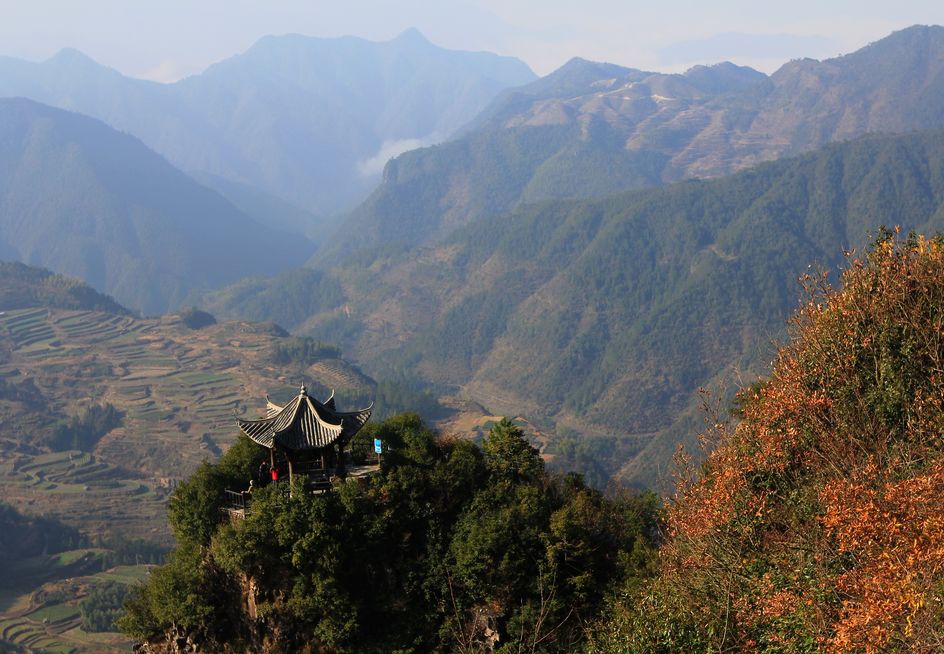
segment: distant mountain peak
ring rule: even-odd
[[[872,57],[883,57],[894,56],[895,52],[904,49],[916,52],[924,48],[936,47],[940,48],[944,47],[944,27],[937,25],[914,25],[894,32],[884,37],[870,43],[864,47],[848,54],[824,61],[831,62],[860,59]]]
[[[257,50],[264,50],[292,45],[307,45],[349,41],[353,41],[371,45],[380,45],[386,43],[396,43],[419,46],[435,46],[432,42],[415,27],[410,27],[388,41],[377,41],[353,35],[330,37],[317,36],[298,33],[271,34],[260,37],[244,54]],[[224,60],[213,65],[216,66],[229,60]]]
[[[944,42],[944,27],[937,25],[914,25],[895,32],[888,36],[870,45],[872,46],[885,43],[889,44],[910,43],[915,44],[923,42],[940,43]]]
[[[711,65],[697,65],[687,70],[684,75],[690,82],[705,91],[715,92],[743,90],[752,85],[765,82],[769,78],[765,74],[747,66],[737,65],[727,61]]]
[[[557,69],[557,71],[572,70],[577,70],[587,68],[594,68],[600,65],[600,63],[577,56],[572,57]]]
[[[425,46],[434,45],[415,27],[410,27],[402,32],[392,40],[396,42],[407,43],[413,45],[421,45]]]
[[[82,52],[74,48],[68,47],[60,50],[48,60],[48,63],[53,63],[63,65],[77,66],[75,65],[101,67],[101,65],[90,57]]]
[[[169,85],[129,78],[74,49],[66,49],[39,63],[0,56],[0,97],[22,96],[98,118],[121,131],[132,134],[181,169],[260,189],[265,195],[326,215],[343,212],[364,199],[378,181],[379,166],[367,164],[376,159],[382,163],[387,152],[412,144],[445,138],[473,119],[502,90],[532,82],[536,77],[523,61],[487,52],[466,52],[433,46],[417,29],[410,29],[395,38],[376,43],[356,36],[320,37],[292,33],[262,36],[245,50]],[[3,252],[7,234],[0,234],[0,256]],[[249,203],[258,209],[258,193]],[[293,210],[284,215],[303,217]]]
[[[897,31],[893,32],[888,36],[880,40],[881,41],[912,37],[916,36],[933,35],[939,37],[944,37],[944,26],[938,25],[928,25],[916,24]]]
[[[685,74],[687,75],[697,71],[708,70],[719,72],[749,72],[763,74],[748,66],[746,66],[735,64],[729,61],[723,61],[714,64],[700,65],[696,65],[688,69]]]
[[[603,62],[598,62],[578,57],[573,57],[556,70],[551,73],[548,77],[561,77],[563,78],[587,74],[604,76],[609,75],[616,77],[620,77],[630,73],[639,72],[637,69],[629,68],[614,64]]]

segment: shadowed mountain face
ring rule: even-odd
[[[801,158],[766,164],[722,180],[687,182],[590,201],[559,201],[527,206],[513,213],[482,220],[454,234],[439,245],[380,257],[370,267],[353,263],[335,270],[348,301],[333,299],[306,321],[285,324],[323,338],[346,339],[343,347],[371,370],[412,370],[434,382],[461,387],[465,395],[496,412],[519,412],[586,435],[608,435],[622,442],[626,479],[651,483],[670,456],[677,437],[698,432],[698,388],[720,380],[729,385],[761,371],[801,292],[796,278],[818,264],[834,269],[844,248],[863,245],[881,223],[929,232],[944,228],[944,132],[895,137],[871,137],[832,146]],[[233,293],[222,293],[207,304],[216,314],[242,314]],[[264,296],[274,307],[275,286]]]
[[[272,274],[301,263],[311,251],[311,244],[301,237],[276,232],[254,222],[215,192],[198,184],[133,138],[118,132],[95,120],[21,99],[0,99],[0,249],[5,256],[80,278],[131,307],[153,314],[177,306],[191,289],[224,285],[249,275]]]
[[[131,133],[182,169],[254,186],[312,212],[323,214],[356,204],[376,184],[385,158],[409,148],[443,139],[472,118],[502,89],[534,80],[534,75],[520,60],[491,54],[452,51],[437,48],[412,29],[390,42],[375,43],[356,38],[321,39],[292,35],[263,38],[246,52],[212,66],[204,73],[167,85],[126,78],[73,50],[64,50],[50,60],[37,64],[6,58],[0,59],[0,96],[22,96],[96,117],[116,128]]]
[[[341,261],[355,249],[437,242],[461,225],[514,209],[521,204],[557,198],[590,198],[684,179],[720,177],[764,161],[795,154],[871,132],[892,132],[944,128],[944,27],[914,27],[895,33],[848,56],[822,61],[806,60],[792,61],[771,76],[730,64],[695,67],[683,75],[665,75],[574,59],[554,73],[525,86],[504,91],[456,141],[407,153],[388,164],[381,187],[350,216],[342,238],[324,249],[318,260]]]

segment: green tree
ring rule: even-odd
[[[155,636],[170,625],[177,625],[186,629],[211,629],[226,608],[218,602],[222,594],[219,578],[214,568],[206,558],[205,549],[191,541],[183,541],[170,555],[166,564],[153,570],[146,584],[135,588],[124,605],[125,614],[115,622],[120,630],[137,639],[145,639]]]
[[[486,464],[494,480],[505,483],[529,482],[538,480],[544,472],[544,465],[537,449],[530,444],[522,430],[508,418],[504,418],[494,426],[484,440],[482,447],[485,457]]]
[[[225,500],[225,490],[245,490],[259,463],[268,456],[267,451],[241,434],[234,445],[224,454],[219,463],[215,465],[204,462],[190,478],[176,487],[170,498],[168,515],[173,532],[178,541],[190,541],[204,545],[208,544],[220,521],[220,509]]]
[[[286,651],[315,647],[327,652],[453,652],[496,638],[503,651],[570,652],[582,643],[581,621],[599,609],[605,589],[640,565],[654,529],[655,513],[646,502],[607,498],[586,488],[578,476],[554,477],[545,472],[538,452],[510,420],[496,424],[482,449],[467,440],[440,437],[415,414],[403,414],[363,430],[368,437],[380,437],[385,445],[383,470],[369,477],[338,481],[328,494],[305,493],[301,480],[291,498],[273,484],[254,492],[250,513],[236,524],[219,522],[218,496],[231,480],[251,471],[256,454],[250,443],[240,442],[216,465],[206,464],[178,490],[170,507],[179,549],[127,603],[121,628],[138,638],[147,637],[173,624],[184,625],[212,650],[222,650],[237,640],[252,649],[277,632]],[[253,620],[238,614],[249,598],[256,610]]]

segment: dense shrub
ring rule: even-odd
[[[206,327],[211,326],[217,323],[216,319],[212,314],[194,307],[190,307],[183,310],[179,314],[182,322],[191,329],[197,330]]]
[[[733,651],[754,652],[936,652],[944,640],[944,353],[944,241],[912,237],[903,242],[885,231],[865,259],[851,259],[839,291],[819,277],[807,279],[811,296],[794,321],[791,341],[781,349],[769,378],[742,393],[738,411],[744,419],[733,429],[719,421],[709,438],[717,446],[700,469],[692,469],[680,481],[668,519],[670,540],[662,550],[660,576],[641,590],[628,589],[598,633],[597,652]]]
[[[88,595],[80,602],[81,622],[81,628],[87,632],[103,632],[116,630],[115,621],[123,612],[122,607],[129,593],[128,587],[123,584],[112,582],[106,582],[92,588]]]
[[[292,338],[284,343],[277,343],[273,350],[272,361],[277,364],[295,364],[308,365],[324,359],[340,358],[341,354],[340,350],[336,346],[306,337]]]
[[[91,406],[80,415],[54,425],[44,444],[56,451],[73,450],[91,451],[101,438],[114,429],[121,425],[123,414],[110,403]]]

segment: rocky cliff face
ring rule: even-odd
[[[213,651],[207,649],[203,649],[199,643],[200,638],[176,627],[162,634],[163,639],[136,644],[132,651],[138,654],[191,654],[203,651]]]
[[[265,617],[259,614],[259,587],[254,578],[243,576],[232,590],[232,598],[241,597],[241,601],[228,606],[226,612],[226,630],[212,627],[188,629],[175,625],[155,638],[136,644],[133,650],[136,654],[312,654],[322,651],[318,646],[299,637],[300,629],[295,629],[289,620],[285,619],[284,598],[278,597],[271,602]]]

